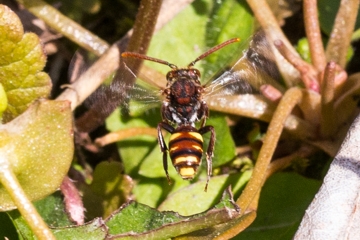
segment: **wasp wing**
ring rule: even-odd
[[[281,91],[282,89],[278,82],[281,79],[280,74],[276,66],[271,48],[266,38],[264,33],[261,31],[255,34],[250,42],[249,47],[243,54],[230,70],[225,71],[222,75],[209,83],[205,84],[205,92],[204,96],[218,97],[224,96],[257,92],[262,84],[270,84],[277,88]]]
[[[135,116],[140,114],[150,109],[159,107],[163,99],[162,95],[162,91],[163,90],[148,86],[143,86],[138,84],[132,85],[134,86],[129,87],[128,91],[126,91],[126,100],[123,102],[122,106],[130,115]]]

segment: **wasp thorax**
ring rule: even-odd
[[[196,101],[197,89],[197,88],[193,81],[189,81],[188,79],[180,79],[172,84],[171,89],[171,97],[173,101],[183,105],[187,105],[193,103],[191,102]]]

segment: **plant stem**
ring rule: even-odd
[[[320,125],[321,127],[320,131],[323,138],[327,138],[332,135],[337,129],[334,127],[336,126],[335,121],[334,100],[334,96],[335,86],[334,88],[335,75],[336,63],[331,61],[327,65],[325,69],[324,78],[322,81],[321,102],[321,121]]]
[[[0,180],[1,184],[5,187],[8,193],[11,197],[17,207],[19,211],[26,221],[32,230],[35,235],[41,240],[49,240],[56,239],[33,205],[29,200],[26,195],[12,170],[7,158],[4,154],[0,154]]]
[[[325,54],[324,49],[322,42],[319,23],[318,19],[317,6],[317,0],[304,0],[304,6],[303,4],[304,14],[304,18],[306,34],[308,39],[310,49],[310,53],[312,62],[316,69],[320,72],[325,68],[326,62]]]
[[[222,240],[231,239],[231,238],[236,236],[239,231],[240,232],[244,230],[255,220],[256,216],[256,211],[251,211],[234,220],[229,222],[225,224],[225,227],[223,226],[222,225],[223,229],[221,229],[220,228],[213,234],[214,240]],[[236,227],[237,232],[235,235],[233,231],[234,230],[233,226],[237,227],[237,229]],[[217,226],[213,227],[217,229]],[[226,229],[224,232],[223,228],[224,229]],[[217,233],[221,233],[220,235]]]
[[[291,154],[281,158],[277,159],[276,159],[270,163],[268,168],[267,169],[267,173],[266,179],[276,172],[277,172],[288,167],[295,158],[305,158],[309,156],[315,152],[315,147],[309,145],[303,144],[298,150]]]
[[[266,174],[266,170],[271,160],[272,156],[274,152],[283,129],[285,121],[290,114],[295,105],[299,103],[303,95],[302,91],[298,88],[291,88],[285,93],[278,106],[274,113],[273,117],[269,125],[264,141],[263,145],[260,151],[259,156],[255,165],[253,173],[247,185],[242,194],[237,201],[237,203],[243,211],[248,208],[248,207],[254,199],[254,197],[261,188],[264,182]]]
[[[293,54],[293,53],[282,41],[278,40],[277,39],[274,43],[275,46],[284,58],[296,68],[299,72],[301,76],[301,80],[302,80],[306,88],[314,91],[319,92],[320,90],[318,79],[318,71],[310,64],[301,59],[301,57],[297,54]]]
[[[301,101],[303,94],[300,88],[291,88],[285,93],[278,106],[269,125],[267,133],[264,139],[263,145],[261,149],[251,177],[243,192],[236,202],[239,206],[243,214],[247,212],[256,210],[260,191],[265,181],[267,175],[266,172],[276,147],[281,134],[283,130],[285,121],[290,114],[295,105]],[[244,229],[240,221],[239,224],[229,226],[225,226],[222,232],[228,237],[234,237],[241,231]]]
[[[141,136],[145,135],[149,135],[155,137],[157,137],[157,132],[156,128],[151,128],[139,127],[137,128],[123,129],[118,131],[112,132],[102,137],[96,139],[95,141],[96,145],[102,147],[108,144],[116,142],[132,137],[140,135]]]
[[[45,2],[41,0],[18,0],[18,2],[22,4],[32,13],[36,16],[44,21],[49,26],[57,31],[78,44],[82,47],[94,53],[99,56],[105,52],[108,48],[108,44],[103,40],[92,33],[74,21],[69,18],[65,16],[53,7]]]
[[[107,117],[126,99],[128,90],[132,87],[135,81],[135,76],[139,71],[142,60],[140,59],[129,59],[126,64],[122,61],[116,75],[111,83],[110,87],[104,89],[104,91],[98,91],[97,96],[97,100],[90,109],[77,119],[75,124],[80,132],[89,132],[95,129],[104,122]],[[133,33],[126,48],[127,51],[133,51],[142,54],[146,53],[155,28],[157,17],[159,13],[162,1],[160,0],[142,0],[140,3],[139,11],[136,18],[133,30]],[[120,50],[122,51],[122,46],[119,46]],[[106,108],[102,107],[106,104]],[[131,69],[131,73],[128,69],[127,68]]]
[[[299,55],[294,48],[288,40],[285,35],[282,31],[273,13],[268,4],[266,0],[247,0],[247,2],[251,8],[256,18],[265,32],[273,52],[275,56],[277,65],[282,75],[286,85],[289,87],[295,86],[299,75],[297,71],[285,60],[283,58],[274,48],[273,43],[275,40],[279,40],[283,42],[286,46],[294,55]]]
[[[360,2],[359,0],[341,0],[340,7],[335,20],[334,26],[330,35],[330,38],[326,49],[326,53],[327,61],[334,61],[343,68],[345,68],[346,62],[346,57],[355,24]]]

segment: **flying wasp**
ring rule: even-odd
[[[206,120],[209,116],[209,110],[204,97],[213,94],[219,96],[234,94],[241,92],[251,92],[251,88],[250,84],[243,80],[241,75],[248,74],[241,70],[237,70],[236,65],[243,67],[245,62],[252,69],[254,65],[247,60],[248,51],[237,62],[231,70],[225,72],[221,76],[205,85],[202,85],[200,81],[201,75],[198,69],[194,68],[195,63],[216,51],[232,43],[239,42],[241,39],[235,38],[224,42],[210,49],[198,57],[184,68],[180,68],[173,64],[163,60],[132,52],[125,52],[120,55],[124,58],[136,58],[151,61],[169,66],[172,69],[166,74],[167,83],[166,88],[161,91],[164,98],[161,109],[162,121],[157,125],[158,140],[161,151],[163,154],[163,166],[169,183],[171,182],[168,172],[168,165],[167,154],[169,153],[172,163],[179,174],[183,179],[189,180],[194,178],[201,163],[203,152],[203,135],[210,132],[210,140],[206,151],[207,171],[207,179],[205,187],[206,192],[212,171],[212,160],[214,149],[216,136],[214,127],[206,124]],[[166,144],[161,129],[163,129],[170,133],[169,148]],[[200,129],[195,128],[195,122],[200,122]]]

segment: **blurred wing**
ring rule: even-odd
[[[266,39],[265,34],[261,31],[254,35],[249,47],[243,54],[242,56],[234,65],[230,70],[226,71],[219,77],[205,85],[205,96],[221,96],[241,94],[250,93],[259,90],[260,86],[264,84],[270,84],[281,91],[283,90],[279,83],[281,76],[276,66],[270,46]]]
[[[131,86],[129,90],[127,92],[126,100],[122,105],[129,113],[132,116],[136,116],[146,111],[160,106],[162,101],[162,90],[153,88],[147,86],[143,86],[136,84],[132,86]]]

